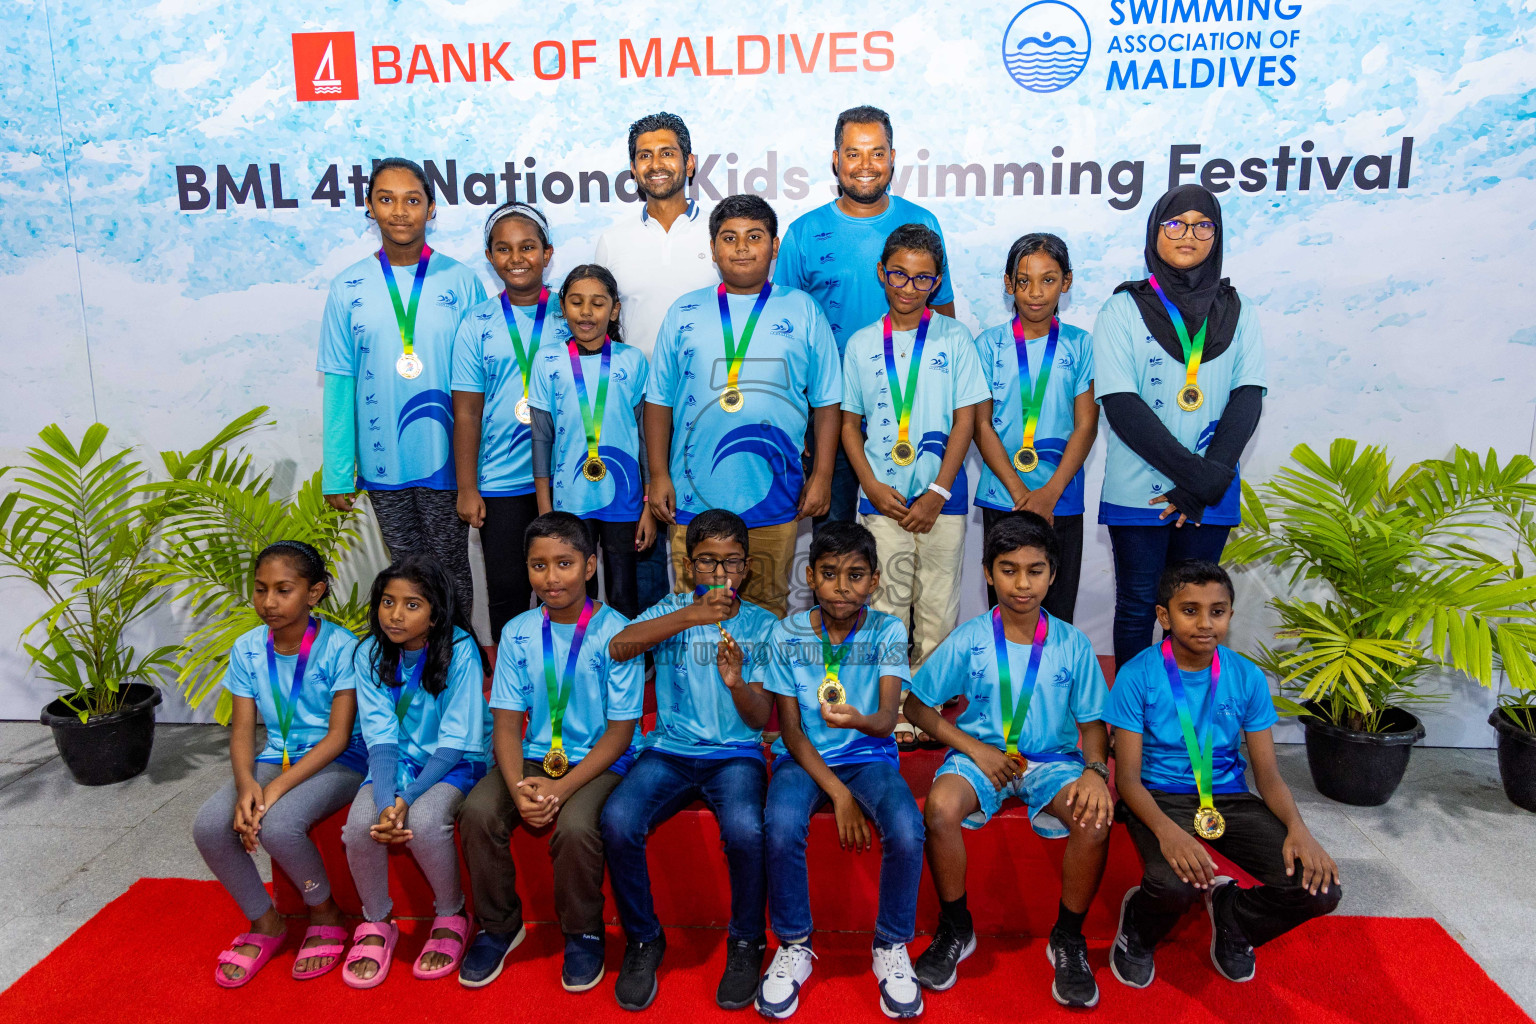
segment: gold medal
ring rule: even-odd
[[[554,747],[549,750],[543,758],[542,765],[546,773],[553,778],[561,778],[569,769],[569,760],[561,747]]]
[[[897,465],[904,466],[910,465],[915,461],[916,452],[913,446],[907,441],[898,441],[891,450],[891,458]]]
[[[1039,464],[1039,455],[1032,446],[1024,446],[1015,452],[1012,459],[1013,464],[1020,473],[1027,473],[1033,471]]]
[[[531,408],[527,398],[525,397],[519,399],[515,407],[515,416],[519,422],[526,425],[531,423]]]
[[[822,703],[832,705],[842,704],[846,702],[846,690],[838,680],[828,678],[818,687],[818,700]]]
[[[1186,384],[1178,393],[1177,403],[1183,411],[1193,411],[1200,408],[1204,400],[1203,391],[1195,384]]]
[[[1022,753],[1015,751],[1007,755],[1017,767],[1020,778],[1028,770],[1028,762]]]
[[[605,478],[607,470],[605,464],[601,458],[596,456],[591,456],[584,463],[582,469],[583,476],[587,481],[596,483]]]
[[[1196,834],[1203,839],[1212,840],[1221,838],[1225,831],[1225,823],[1223,815],[1212,806],[1202,806],[1196,812],[1194,818],[1194,826]]]
[[[727,413],[735,413],[741,411],[744,406],[744,395],[738,387],[730,386],[723,391],[719,400],[720,407]]]
[[[424,368],[423,361],[414,353],[403,353],[397,360],[396,369],[400,376],[406,379],[414,379],[422,373]]]

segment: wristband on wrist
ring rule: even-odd
[[[1099,775],[1103,781],[1107,782],[1109,773],[1108,767],[1106,763],[1099,761],[1085,763],[1084,769],[1086,772],[1090,770]]]
[[[927,490],[940,495],[946,501],[952,500],[952,492],[944,488],[935,482],[929,484]]]

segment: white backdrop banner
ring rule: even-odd
[[[1000,277],[1008,244],[1024,231],[1055,231],[1070,243],[1076,278],[1063,318],[1087,328],[1118,281],[1138,275],[1148,205],[1168,186],[1198,181],[1222,196],[1228,233],[1226,271],[1262,317],[1272,382],[1265,417],[1244,466],[1250,481],[1271,474],[1294,444],[1345,436],[1389,444],[1402,461],[1444,453],[1454,441],[1507,454],[1531,450],[1536,331],[1528,269],[1536,220],[1536,125],[1530,69],[1536,65],[1536,1],[1460,0],[1413,5],[1373,0],[994,0],[891,8],[834,0],[753,10],[684,0],[593,5],[427,0],[221,4],[206,0],[101,5],[73,0],[20,0],[9,7],[0,130],[0,291],[5,400],[0,409],[0,461],[8,462],[50,421],[76,432],[97,419],[150,450],[186,446],[247,407],[272,405],[279,427],[258,438],[260,456],[306,474],[319,464],[320,381],[313,367],[326,286],[334,274],[378,245],[361,205],[371,161],[394,154],[422,161],[440,193],[431,244],[494,279],[478,250],[483,215],[507,198],[539,202],[554,225],[557,276],[591,256],[598,234],[617,219],[640,216],[624,140],[631,119],[664,108],[688,120],[700,164],[693,191],[706,206],[733,191],[761,193],[787,221],[833,198],[832,128],[838,110],[868,102],[891,112],[898,163],[893,190],[932,209],[946,232],[959,318],[976,331],[1009,315]],[[11,638],[38,605],[22,587],[0,592],[0,717],[32,718],[49,694]],[[1090,528],[1078,621],[1108,652],[1113,593],[1106,534]],[[1453,706],[1431,719],[1431,742],[1485,744],[1487,695],[1463,688]],[[1241,593],[1238,643],[1264,630],[1263,592],[1250,580]],[[972,556],[963,614],[983,610],[982,582]],[[1089,499],[1097,497],[1102,444],[1089,461]],[[186,626],[167,612],[152,629],[171,637]],[[172,700],[163,717],[189,714]]]

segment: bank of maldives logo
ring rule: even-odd
[[[297,101],[314,101],[356,100],[359,96],[354,34],[350,32],[317,32],[292,34],[292,48]]]
[[[1018,85],[1031,92],[1048,93],[1064,89],[1079,77],[1087,63],[1091,48],[1091,37],[1087,23],[1074,7],[1059,0],[1038,0],[1019,11],[1008,25],[1003,38],[1003,62],[1009,74]]]

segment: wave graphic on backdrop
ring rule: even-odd
[[[1091,52],[1091,36],[1086,22],[1075,8],[1059,0],[1040,0],[1021,9],[1005,30],[1003,44],[1003,63],[1010,76],[1022,87],[1030,91],[1043,93],[1057,91],[1069,85],[1082,74]]]

